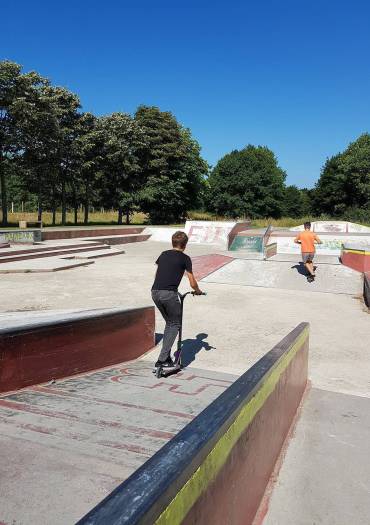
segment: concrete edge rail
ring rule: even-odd
[[[131,309],[112,309],[82,312],[58,317],[40,322],[25,322],[24,325],[0,329],[0,394],[45,382],[87,372],[137,358],[149,350],[154,346],[155,315],[153,306]]]
[[[370,271],[370,248],[359,248],[343,245],[341,252],[341,263],[357,271],[365,273]]]
[[[217,525],[246,525],[252,523],[306,387],[309,343],[309,324],[301,323],[234,383],[170,441],[132,475],[83,518],[79,521],[77,525],[96,525],[106,523],[111,525],[146,524],[174,525],[178,524]]]

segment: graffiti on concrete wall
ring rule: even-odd
[[[324,233],[364,233],[370,232],[370,228],[362,225],[345,221],[316,221],[311,224],[312,231],[319,233],[321,232]],[[304,225],[300,225],[289,230],[293,231],[301,231],[304,229]]]
[[[227,247],[224,249],[227,249],[228,236],[235,224],[235,222],[230,222],[186,221],[185,230],[189,238],[189,242],[203,244],[218,244]]]
[[[8,242],[13,243],[26,243],[41,242],[41,230],[10,230],[8,231],[0,231],[0,239],[4,238],[3,239]]]
[[[327,255],[340,255],[343,244],[354,243],[360,247],[366,247],[370,246],[370,236],[360,236],[350,235],[346,236],[324,235],[320,237],[322,244],[316,246],[316,250],[318,254]],[[299,254],[301,250],[299,245],[294,243],[294,237],[274,237],[278,246],[278,253],[295,253]]]
[[[262,236],[250,236],[240,235],[236,236],[229,250],[235,251],[242,250],[250,252],[262,252],[263,238]]]

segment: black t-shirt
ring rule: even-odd
[[[192,263],[190,257],[182,252],[174,249],[162,252],[156,262],[158,266],[154,283],[151,290],[166,290],[177,291],[180,283],[185,271],[192,272]]]

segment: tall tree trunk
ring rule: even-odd
[[[42,208],[41,197],[39,194],[38,203],[38,219],[36,220],[41,221],[42,221]]]
[[[85,187],[85,193],[84,212],[84,224],[87,225],[89,220],[89,186],[88,182],[86,182]]]
[[[126,224],[129,225],[130,223],[130,211],[127,207],[126,212]]]
[[[66,190],[64,177],[63,175],[62,182],[62,218],[61,222],[63,226],[66,224]]]
[[[56,224],[56,210],[55,193],[55,185],[53,185],[52,194],[52,225],[55,226]]]
[[[123,209],[120,205],[118,208],[118,225],[122,225],[123,223]]]
[[[77,194],[75,185],[73,183],[73,199],[74,217],[74,224],[77,225],[78,223],[78,209]]]
[[[0,181],[1,197],[2,219],[2,225],[6,227],[8,223],[7,202],[6,182],[4,164],[2,157],[0,157]]]

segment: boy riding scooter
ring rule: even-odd
[[[166,323],[161,351],[155,367],[161,369],[172,368],[176,366],[171,357],[171,350],[180,329],[182,320],[182,302],[179,297],[178,288],[184,274],[186,272],[191,287],[194,291],[194,295],[202,295],[203,293],[199,288],[198,284],[192,272],[192,263],[190,257],[183,253],[186,247],[188,240],[187,236],[184,232],[178,231],[172,235],[172,243],[173,249],[162,252],[156,262],[157,266],[157,270],[152,290],[152,298],[155,304],[161,313]]]

